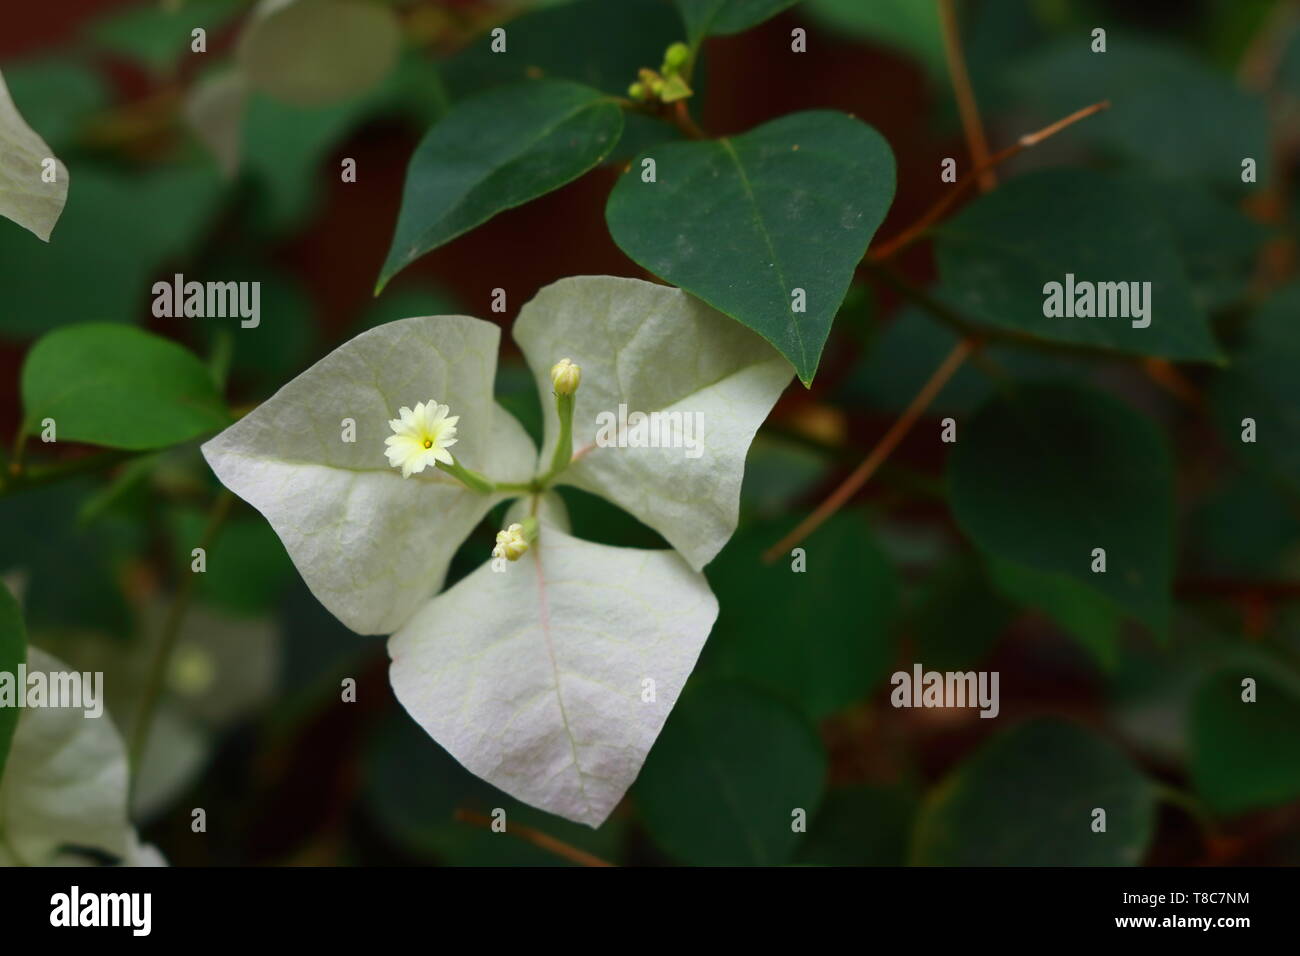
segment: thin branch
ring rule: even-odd
[[[979,346],[973,338],[967,338],[958,343],[931,376],[904,411],[867,457],[844,482],[789,534],[764,553],[764,561],[771,563],[807,537],[854,496],[887,458],[969,355]]]
[[[983,166],[976,168],[970,176],[962,178],[956,186],[937,201],[917,220],[889,241],[868,251],[867,260],[877,262],[888,258],[917,239],[945,214],[978,178],[983,171],[990,170],[1026,150],[1085,118],[1106,109],[1111,105],[1109,100],[1103,100],[1085,107],[1035,132],[1023,135],[1016,143],[987,158]]]
[[[614,865],[594,855],[573,846],[534,828],[519,824],[512,823],[504,831],[545,850],[579,865],[591,867],[610,867]],[[456,820],[485,828],[491,830],[493,819],[484,815],[459,808],[454,815]]]
[[[996,186],[996,176],[988,163],[989,151],[973,88],[967,69],[962,48],[954,0],[938,0],[946,57],[966,139],[974,166],[980,171],[977,175],[981,191],[988,191]]]
[[[138,778],[154,714],[163,690],[169,662],[193,596],[197,573],[192,572],[182,578],[164,624],[132,730],[129,754],[133,788]],[[234,502],[234,494],[223,488],[213,505],[208,522],[197,546],[204,549],[205,554],[212,546]]]

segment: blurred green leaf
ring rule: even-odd
[[[928,670],[964,672],[986,656],[1014,618],[1014,609],[995,590],[988,574],[977,560],[963,559],[949,564],[930,577],[909,616],[917,660]]]
[[[455,97],[461,98],[494,86],[540,76],[574,81],[615,96],[624,96],[640,67],[658,67],[667,45],[681,38],[682,25],[669,4],[660,0],[579,0],[525,13],[507,23],[508,54],[492,53],[489,37],[482,38],[445,63],[446,83]],[[667,139],[671,134],[666,124],[656,123]]]
[[[695,684],[679,701],[652,750],[633,791],[645,825],[656,843],[675,859],[693,865],[773,865],[787,862],[798,848],[800,836],[793,828],[796,809],[813,818],[821,798],[827,758],[814,730],[796,712],[775,699],[740,685],[721,683]]]
[[[948,76],[937,2],[919,2],[908,0],[808,0],[807,11],[814,19],[833,30],[850,36],[861,37],[891,48],[896,48],[916,58],[932,77],[942,80]]]
[[[155,270],[165,261],[184,256],[213,217],[223,190],[214,170],[194,167],[160,167],[147,172],[122,173],[83,163],[77,166],[70,183],[69,202],[49,245],[30,241],[31,236],[0,222],[0,281],[6,292],[0,308],[0,337],[25,338],[90,317],[108,321],[133,322],[146,315],[150,280],[161,278]]]
[[[442,290],[420,286],[407,285],[390,290],[370,303],[354,329],[355,334],[398,319],[421,316],[463,314],[463,308],[450,294]]]
[[[827,469],[828,457],[825,453],[795,442],[769,436],[760,432],[756,435],[746,460],[741,495],[741,516],[771,517],[784,512],[792,502],[810,492],[822,478]]]
[[[395,12],[384,4],[352,0],[275,0],[258,4],[243,28],[236,53],[241,72],[252,86],[286,103],[302,106],[316,106],[365,93],[377,86],[397,62],[401,45],[401,24]]]
[[[617,144],[623,123],[621,109],[612,99],[596,90],[566,81],[542,80],[493,90],[459,104],[429,131],[410,160],[395,237],[380,275],[379,288],[413,260],[504,211],[558,188],[594,167]]]
[[[1269,230],[1250,219],[1234,205],[1206,189],[1184,183],[1163,181],[1151,175],[1125,174],[1124,179],[1142,192],[1149,205],[1169,226],[1193,288],[1193,296],[1198,306],[1207,311],[1231,306],[1245,300],[1253,277],[1260,248],[1269,236]]]
[[[0,582],[0,674],[9,676],[16,681],[19,665],[26,661],[26,639],[20,607],[3,582]],[[11,703],[0,708],[0,780],[2,780],[6,761],[20,711]],[[27,689],[15,686],[15,692],[22,694]]]
[[[1110,30],[1105,53],[1092,53],[1090,37],[1079,32],[1067,43],[1032,54],[1008,70],[1008,81],[1016,94],[1038,108],[1037,117],[1047,123],[1104,98],[1111,100],[1111,108],[1070,130],[1071,140],[1092,143],[1106,152],[1172,180],[1189,180],[1240,192],[1246,188],[1241,179],[1243,157],[1254,158],[1258,164],[1258,182],[1268,182],[1271,153],[1268,138],[1268,120],[1263,98],[1240,89],[1229,76],[1216,73],[1184,50]]]
[[[246,516],[227,521],[206,553],[204,573],[198,577],[196,592],[204,601],[226,611],[245,616],[265,614],[279,603],[294,572],[293,566],[278,537],[269,524],[258,516]],[[175,566],[187,573],[192,561],[191,551],[201,540],[209,519],[206,513],[196,508],[173,511],[171,519]]]
[[[994,559],[990,563],[992,577],[998,589],[1009,599],[1021,605],[1032,608],[1045,615],[1078,641],[1102,668],[1111,670],[1117,663],[1122,616],[1121,612],[1109,598],[1070,574],[1043,571],[1006,561]]]
[[[1154,833],[1155,789],[1122,752],[1090,731],[1054,720],[1035,720],[996,735],[946,777],[927,797],[916,823],[911,861],[933,866],[1114,866],[1139,864]],[[1093,832],[1094,809],[1106,811],[1106,832]]]
[[[73,146],[88,119],[109,103],[109,89],[102,77],[92,66],[73,59],[43,58],[38,60],[7,63],[4,68],[4,79],[17,106],[27,120],[57,154]]]
[[[1215,812],[1228,815],[1289,802],[1300,796],[1300,693],[1294,683],[1285,684],[1250,669],[1234,668],[1208,677],[1197,690],[1191,708],[1191,772],[1197,791]],[[1257,701],[1243,702],[1242,679],[1252,676],[1257,682]]]
[[[88,29],[93,45],[99,49],[131,60],[157,72],[163,72],[173,65],[180,56],[190,50],[192,39],[191,31],[201,27],[209,34],[208,43],[212,42],[212,34],[242,12],[243,4],[237,0],[185,0],[183,5],[158,2],[150,2],[115,11],[94,21]]]
[[[1008,397],[997,397],[982,407],[960,436],[947,465],[950,497],[955,517],[968,535],[988,554],[1035,571],[1066,575],[1079,585],[1109,598],[1162,636],[1166,631],[1173,566],[1173,468],[1165,440],[1148,420],[1103,393],[1068,385],[1021,385]],[[1094,548],[1106,549],[1106,572],[1096,574],[1091,570]],[[1054,590],[1045,600],[1050,607],[1062,596]]]
[[[1271,483],[1253,472],[1238,476],[1225,475],[1213,493],[1190,515],[1188,520],[1189,556],[1195,570],[1204,575],[1244,579],[1285,578],[1284,563],[1288,557],[1300,556],[1300,509]]]
[[[794,860],[800,864],[832,866],[899,866],[905,863],[908,835],[917,807],[917,798],[905,787],[858,786],[832,789],[827,794],[815,818],[811,821]]]
[[[979,325],[1069,343],[1186,360],[1217,360],[1220,356],[1203,310],[1198,308],[1175,240],[1168,226],[1147,205],[1143,197],[1118,177],[1082,169],[1054,169],[1019,176],[976,200],[933,230],[942,285],[939,294]],[[1132,327],[1132,318],[1044,316],[1047,282],[1065,284],[1070,273],[1077,282],[1119,282],[1128,302],[1129,281],[1150,282],[1148,327]]]
[[[1246,330],[1247,344],[1233,356],[1232,366],[1217,373],[1210,393],[1212,407],[1230,448],[1242,459],[1293,490],[1300,490],[1300,377],[1295,373],[1300,364],[1300,327],[1295,320],[1300,311],[1300,284],[1293,284],[1276,294],[1252,318]],[[1256,422],[1256,441],[1241,441],[1245,417]]]
[[[115,569],[122,555],[140,547],[140,527],[127,526],[136,539],[122,541],[106,521],[90,529],[78,525],[78,505],[96,485],[86,478],[26,490],[0,498],[0,573],[13,573],[23,584],[23,603],[29,631],[41,633],[61,629],[96,630],[123,638],[130,632],[130,616]]]
[[[693,47],[707,35],[728,35],[742,32],[753,27],[795,4],[798,0],[674,0],[686,26],[688,39]],[[658,66],[657,62],[645,65]]]
[[[784,555],[768,565],[761,556],[790,527],[788,521],[762,523],[739,532],[706,570],[720,605],[720,615],[704,654],[704,665],[718,674],[757,685],[788,700],[816,720],[866,697],[886,677],[895,661],[896,645],[893,630],[899,602],[896,574],[874,542],[868,525],[862,514],[842,512],[834,516],[800,545],[804,552],[802,559]],[[793,570],[797,561],[807,570]]]
[[[781,117],[742,135],[718,140],[660,144],[649,153],[656,163],[656,182],[643,182],[640,157],[614,187],[605,210],[611,236],[629,256],[653,273],[689,291],[765,337],[792,363],[805,385],[812,381],[834,318],[848,290],[854,271],[894,197],[894,161],[889,145],[873,128],[844,114],[831,111],[809,111]],[[803,311],[797,312],[796,290],[803,290]]]
[[[132,327],[105,323],[88,323],[55,331],[39,340],[27,355],[21,375],[25,430],[32,435],[40,433],[47,417],[55,421],[58,441],[80,441],[115,448],[142,450],[169,446],[223,427],[231,419],[207,369],[193,354],[173,342]]]

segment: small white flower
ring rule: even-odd
[[[399,418],[388,421],[394,433],[385,440],[387,457],[391,466],[400,468],[404,479],[440,462],[450,465],[455,461],[446,449],[456,443],[458,416],[448,417],[449,407],[431,400],[426,403],[417,403],[414,409],[403,407],[399,410]]]
[[[523,531],[523,526],[518,523],[513,523],[506,529],[497,533],[496,538],[496,544],[492,552],[492,558],[505,558],[511,561],[518,560],[529,548],[529,543]]]
[[[549,373],[553,384],[554,392],[558,395],[572,395],[576,390],[579,384],[581,376],[581,367],[572,363],[569,358],[564,358],[554,365]]]

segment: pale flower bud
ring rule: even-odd
[[[570,359],[564,358],[552,367],[550,374],[555,394],[560,395],[573,395],[580,383],[581,371],[580,366],[573,364]]]
[[[511,561],[517,561],[529,548],[529,543],[524,533],[523,526],[518,523],[514,523],[504,530],[497,533],[496,538],[496,544],[492,552],[492,558],[505,558]]]

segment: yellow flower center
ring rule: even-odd
[[[431,439],[426,438],[423,443],[423,448],[427,449],[431,448],[433,443]]]

